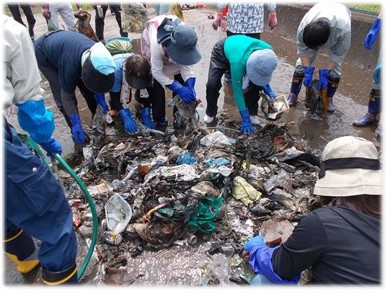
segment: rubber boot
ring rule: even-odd
[[[296,104],[298,99],[298,95],[300,92],[302,84],[304,77],[304,73],[299,73],[295,71],[293,76],[292,81],[290,92],[287,99],[288,104],[290,107],[295,105]]]
[[[353,125],[357,127],[364,127],[378,122],[379,121],[379,117],[381,105],[381,94],[379,89],[372,89],[369,96],[368,111],[364,116],[357,120],[353,122]]]
[[[44,268],[42,268],[42,281],[47,285],[53,285],[72,284],[76,284],[78,283],[77,272],[76,263],[74,263],[68,268],[62,271],[56,272],[50,271]]]
[[[340,80],[340,78],[338,77],[331,77],[330,75],[327,85],[327,96],[329,103],[327,110],[327,112],[329,112],[331,113],[335,111],[335,108],[333,102],[333,98],[338,87]]]
[[[6,254],[10,259],[16,266],[18,271],[23,274],[31,271],[39,265],[38,256],[39,248],[35,243],[31,236],[26,233],[22,230],[20,230],[15,233],[9,234],[4,242],[5,242],[5,248]]]
[[[145,107],[141,110],[141,114],[142,124],[143,124],[150,129],[155,129],[155,126],[152,120],[150,113],[151,109],[149,107]]]

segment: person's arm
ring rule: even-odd
[[[329,56],[329,61],[327,66],[328,70],[330,67],[335,68],[336,64],[341,64],[346,55],[350,48],[351,44],[351,32],[349,28],[347,28],[345,32],[342,35],[338,36],[336,44],[334,44],[331,48],[331,52]]]
[[[224,15],[223,16],[224,11],[228,5],[228,4],[220,2],[217,5],[218,10],[217,11],[216,13],[213,21],[212,24],[213,29],[216,30],[220,27],[222,19],[223,19]]]
[[[381,10],[377,18],[373,23],[371,28],[365,37],[364,42],[364,44],[365,48],[370,50],[375,42],[377,38],[381,28],[382,19],[381,14]]]
[[[267,3],[267,7],[269,11],[269,26],[271,30],[275,29],[277,26],[278,22],[276,14],[276,3],[274,2],[269,2],[271,3]]]
[[[55,128],[53,114],[45,106],[43,97],[40,92],[40,82],[41,80],[33,46],[28,32],[26,28],[9,17],[3,24],[4,60],[6,67],[5,91],[6,95],[5,99],[11,100],[18,108],[18,119],[20,127],[27,132],[33,140],[41,145],[46,151],[51,152],[62,153],[62,148],[58,141],[51,137]]]
[[[290,279],[297,275],[317,262],[326,250],[328,240],[325,231],[319,218],[316,214],[312,213],[302,219],[294,229],[292,234],[285,243],[281,244],[278,249],[275,250],[272,256],[272,265],[275,273],[283,279]]]
[[[51,13],[49,7],[49,3],[45,3],[43,4],[42,5],[42,14],[46,19],[50,19],[51,17]]]

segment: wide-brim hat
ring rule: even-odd
[[[246,76],[251,82],[258,86],[264,86],[270,83],[272,76],[273,72],[276,68],[278,62],[277,57],[273,50],[269,49],[263,49],[261,50],[257,50],[251,53],[248,59],[247,58],[246,69],[247,73]]]
[[[349,136],[345,136],[333,140],[327,144],[323,151],[321,167],[319,174],[319,178],[314,187],[314,194],[322,196],[343,197],[359,195],[382,195],[382,174],[380,168],[379,154],[375,146],[372,142],[360,137]]]
[[[130,76],[126,71],[125,76],[126,80],[130,87],[137,89],[144,89],[152,86],[152,75],[150,75],[146,77],[137,77],[132,75]]]
[[[157,42],[164,46],[168,54],[173,61],[178,64],[183,65],[192,65],[198,63],[202,57],[197,45],[198,38],[197,34],[195,30],[192,26],[182,23],[173,22],[169,19],[165,18],[158,28],[157,33]]]

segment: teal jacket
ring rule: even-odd
[[[224,52],[230,64],[231,78],[234,97],[236,105],[239,111],[246,110],[246,105],[244,99],[243,91],[242,86],[243,78],[246,73],[246,64],[248,59],[252,52],[257,51],[255,50],[269,49],[273,50],[272,46],[265,42],[261,40],[256,39],[243,35],[234,35],[227,38],[224,44]]]

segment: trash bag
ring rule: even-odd
[[[205,234],[209,234],[213,232],[216,228],[216,224],[213,222],[219,212],[222,203],[224,199],[220,197],[219,198],[211,197],[204,197],[200,199],[198,206],[194,210],[192,215],[187,225],[194,227],[201,232]]]
[[[47,23],[48,29],[48,31],[53,31],[58,30],[58,29],[52,20],[53,19],[48,19]]]
[[[106,47],[111,54],[112,56],[118,54],[127,53],[131,53],[132,51],[132,46],[131,39],[127,37],[114,37],[106,40]]]

